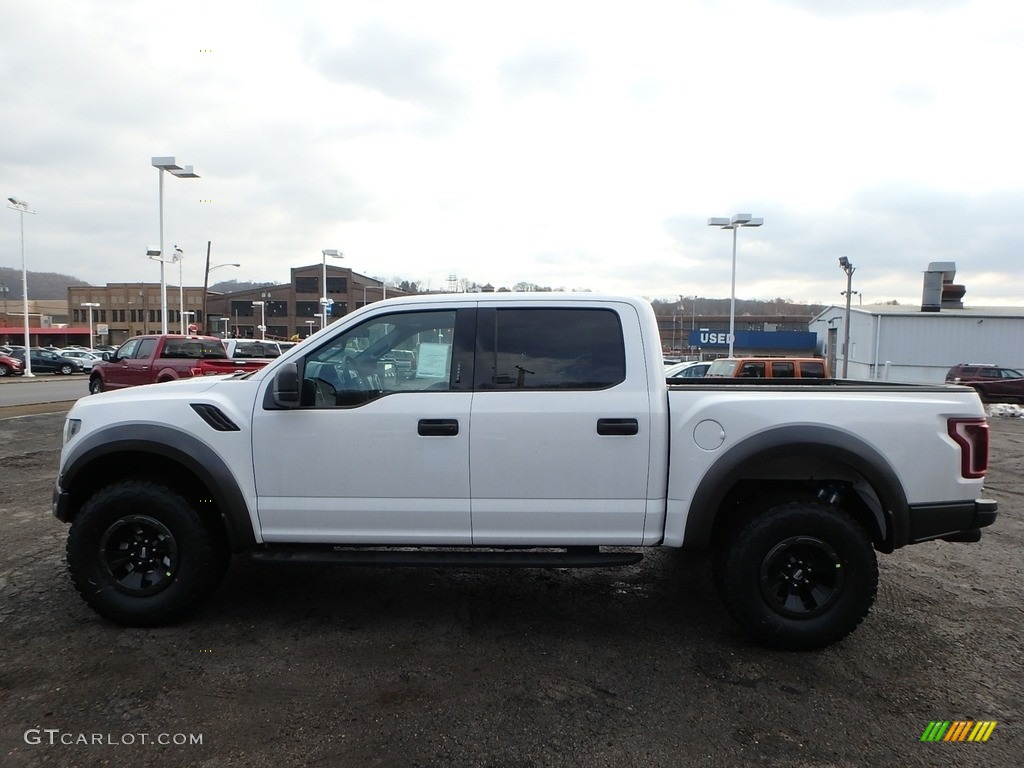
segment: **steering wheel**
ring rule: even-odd
[[[363,391],[368,388],[367,381],[361,372],[358,364],[355,358],[351,356],[345,356],[338,367],[341,379],[342,389],[352,391]]]

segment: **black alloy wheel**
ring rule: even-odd
[[[73,519],[66,547],[67,564],[73,583],[87,604],[107,619],[126,626],[160,626],[182,618],[213,591],[225,574],[230,556],[214,521],[206,519],[180,493],[156,481],[137,478],[120,480],[99,489],[83,504]]]
[[[171,531],[157,519],[144,515],[132,515],[116,520],[103,534],[100,540],[99,553],[103,566],[117,589],[129,595],[142,596],[154,594],[166,588],[174,579],[179,563],[177,544]]]
[[[810,536],[795,536],[778,543],[763,559],[759,573],[761,591],[764,598],[780,615],[798,619],[816,616],[827,610],[834,603],[844,586],[845,572],[840,557],[826,541]]]
[[[843,508],[795,496],[790,502],[777,498],[762,501],[759,509],[753,506],[746,522],[738,525],[720,545],[715,556],[714,577],[725,606],[744,631],[766,646],[785,650],[817,650],[843,639],[861,623],[874,601],[877,589],[878,569],[873,545],[865,530]]]

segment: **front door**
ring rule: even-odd
[[[324,542],[358,544],[471,544],[469,488],[469,414],[473,395],[468,370],[463,380],[464,357],[457,353],[457,311],[446,309],[378,314],[313,349],[300,359],[301,406],[285,410],[256,408],[252,433],[258,511],[264,540],[272,542]],[[411,352],[416,357],[416,368],[402,371],[393,364],[395,348]]]
[[[141,339],[133,338],[125,342],[116,352],[114,358],[104,364],[103,369],[105,388],[111,390],[131,386],[139,382],[134,381],[129,366],[134,355],[138,350]]]

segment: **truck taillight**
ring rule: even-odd
[[[970,418],[953,418],[948,420],[947,427],[950,436],[960,447],[962,477],[971,479],[984,477],[987,471],[989,456],[989,428],[986,419]]]

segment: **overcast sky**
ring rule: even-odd
[[[1024,69],[1024,3],[1017,0],[592,0],[288,2],[38,0],[0,3],[0,193],[26,200],[38,214],[24,217],[28,269],[69,274],[92,283],[159,280],[159,268],[144,252],[159,241],[158,174],[150,158],[167,155],[194,166],[201,179],[165,178],[165,248],[182,247],[184,283],[202,285],[207,240],[212,242],[212,264],[242,263],[216,271],[212,278],[287,282],[290,267],[320,262],[324,247],[342,250],[346,265],[365,274],[443,289],[450,275],[499,287],[524,282],[666,298],[680,295],[729,296],[732,234],[707,226],[707,218],[743,212],[764,218],[764,227],[739,231],[736,297],[840,303],[846,280],[837,258],[849,257],[864,301],[920,302],[923,271],[931,261],[955,261],[968,305],[1024,305],[1024,173],[1020,77]],[[0,265],[21,268],[18,214],[4,208],[0,224]]]

